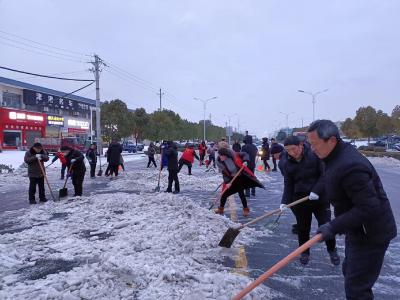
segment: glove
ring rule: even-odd
[[[42,159],[42,155],[41,154],[37,154],[35,155],[38,160],[41,160]]]
[[[247,167],[248,166],[248,162],[246,160],[244,163],[243,161],[243,165]]]
[[[280,208],[281,213],[285,211],[286,209],[287,211],[287,206],[284,204],[280,204],[279,210]]]
[[[71,164],[75,163],[76,161],[76,159],[71,159]]]
[[[322,241],[330,240],[334,238],[335,237],[335,233],[333,232],[332,227],[330,224],[331,223],[327,223],[322,225],[317,229],[317,233],[323,234],[322,235]]]
[[[310,199],[308,200],[316,201],[314,200],[319,200],[319,195],[318,195],[313,192],[311,192],[308,197]]]

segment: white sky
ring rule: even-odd
[[[169,93],[162,106],[176,111],[184,118],[197,122],[203,118],[202,104],[195,101],[193,97],[205,98],[219,96],[207,106],[207,116],[211,113],[213,122],[223,126],[228,119],[226,115],[239,114],[241,127],[261,137],[286,124],[284,113],[292,113],[289,117],[289,126],[300,126],[303,117],[305,125],[312,120],[312,106],[310,96],[298,93],[298,89],[314,91],[330,88],[317,99],[316,117],[342,120],[348,116],[353,117],[357,107],[371,105],[388,113],[399,103],[400,69],[400,17],[400,1],[357,0],[347,1],[294,0],[258,1],[167,1],[104,1],[0,0],[0,30],[39,42],[85,54],[96,53],[109,64],[117,66],[149,82],[144,86],[120,74],[116,78],[114,68],[104,70],[101,77],[101,100],[119,98],[125,101],[130,108],[143,107],[150,112],[158,108],[157,90],[160,86]],[[89,68],[88,57],[54,49],[49,50],[72,55],[83,62],[67,61],[19,49],[12,45],[38,51],[41,46],[24,40],[25,45],[11,41],[20,39],[0,32],[0,65],[33,72],[48,74],[82,71],[81,73],[64,74],[68,77],[92,78],[92,74],[84,70]],[[45,79],[27,78],[23,75],[0,70],[0,75],[64,91],[71,91],[85,84]],[[79,94],[91,98],[95,97],[94,86]],[[233,127],[237,125],[237,116],[231,118]]]

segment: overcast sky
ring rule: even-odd
[[[400,103],[400,0],[323,1],[319,0],[299,1],[291,0],[261,1],[184,1],[152,0],[140,1],[108,1],[0,0],[0,49],[0,65],[45,74],[71,73],[64,76],[83,78],[93,78],[88,70],[90,57],[83,55],[97,53],[109,66],[101,73],[101,100],[108,100],[118,98],[124,100],[130,108],[143,107],[150,112],[158,108],[157,88],[162,87],[167,92],[163,107],[176,111],[184,118],[197,122],[203,118],[202,104],[195,101],[192,97],[207,98],[218,96],[207,106],[207,117],[211,113],[212,122],[223,126],[230,115],[237,113],[240,119],[240,127],[260,136],[266,135],[278,127],[286,124],[286,117],[279,112],[290,113],[288,126],[300,126],[303,118],[305,126],[312,120],[312,105],[310,96],[296,91],[300,89],[314,92],[328,88],[327,92],[317,98],[316,117],[337,120],[353,117],[357,107],[371,105],[390,114],[394,106]],[[37,79],[1,70],[0,75],[68,92],[80,87],[83,83],[69,83],[46,79]],[[43,46],[5,34],[4,32],[24,37],[34,41],[77,52],[73,53],[51,48],[43,51]],[[95,93],[93,86],[79,94],[94,99]],[[236,127],[239,119],[233,115],[230,122]],[[132,75],[122,73],[115,66],[127,71]],[[42,52],[59,57],[44,56]],[[39,51],[41,55],[26,50]]]

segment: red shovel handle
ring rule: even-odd
[[[274,265],[268,270],[249,285],[232,298],[232,300],[240,300],[259,285],[269,278],[275,273],[288,264],[303,252],[315,244],[322,240],[322,234],[318,234],[284,258]]]

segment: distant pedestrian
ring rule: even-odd
[[[236,152],[240,152],[241,151],[241,147],[242,147],[238,140],[235,140],[232,146],[232,150]]]
[[[200,160],[199,156],[196,153],[192,144],[191,144],[187,146],[187,147],[184,151],[179,161],[179,165],[178,174],[181,170],[183,165],[186,165],[188,168],[188,175],[192,175],[191,171],[192,169],[192,165],[194,161],[194,157],[195,158],[198,160]]]
[[[61,175],[60,180],[63,180],[65,176],[66,166],[66,161],[64,156],[62,152],[59,150],[60,151],[56,152],[51,162],[53,163],[57,160],[59,159],[61,164]]]
[[[248,164],[247,166],[252,173],[254,174],[255,169],[256,165],[256,158],[258,151],[257,147],[252,143],[252,136],[248,135],[246,137],[245,143],[241,149],[241,152],[244,152],[248,154],[249,158]],[[255,187],[251,187],[251,192],[252,196],[255,196]],[[246,189],[246,197],[250,197],[250,189]]]
[[[275,138],[272,138],[271,141],[270,154],[271,152],[274,168],[271,170],[274,172],[278,171],[277,170],[277,163],[276,161],[280,159],[280,156],[281,154],[284,149],[284,147],[277,142]]]
[[[200,161],[200,165],[203,165],[204,163],[204,161],[206,153],[207,147],[205,141],[202,141],[199,146],[199,153]]]
[[[121,152],[120,157],[119,165],[124,172],[125,170],[124,163],[124,159],[122,155],[122,154]]]
[[[39,202],[46,202],[44,182],[44,175],[40,166],[40,164],[45,172],[44,163],[45,161],[46,163],[49,159],[48,153],[45,151],[40,143],[34,143],[34,145],[26,152],[24,157],[24,161],[28,166],[29,188],[29,204],[36,204],[35,198],[36,190],[36,186],[38,186],[39,192]]]
[[[90,167],[90,176],[91,178],[95,178],[95,173],[97,161],[97,147],[95,143],[91,144],[89,149],[88,149],[86,153],[86,157],[89,163]]]
[[[261,159],[264,164],[264,168],[267,172],[271,170],[271,168],[268,162],[268,161],[270,158],[270,146],[268,140],[269,139],[265,137],[263,138],[262,139],[262,145],[261,152],[262,150]]]
[[[68,146],[62,146],[61,150],[64,154],[67,164],[67,168],[72,172],[67,174],[67,176],[71,176],[72,181],[74,188],[74,197],[82,196],[83,192],[83,184],[84,178],[86,171],[83,154],[79,151],[72,148]]]
[[[166,191],[166,192],[171,193],[172,191],[172,185],[174,182],[174,188],[175,188],[173,193],[176,194],[180,192],[180,188],[178,174],[179,170],[178,163],[178,156],[177,147],[176,143],[172,142],[168,142],[168,148],[165,149],[168,164],[167,164],[169,176],[168,174],[168,187]]]
[[[107,161],[109,165],[109,175],[113,175],[118,176],[118,170],[120,163],[120,159],[122,151],[122,147],[120,143],[115,139],[113,139],[112,144],[111,142],[107,151]]]
[[[208,158],[208,163],[206,165],[207,169],[211,164],[211,163],[213,164],[213,168],[216,168],[216,153],[217,149],[214,143],[212,141],[209,146],[207,150]]]
[[[157,165],[155,161],[156,147],[155,147],[153,142],[151,142],[148,148],[147,154],[148,156],[148,161],[147,168],[149,168],[151,164],[152,162],[154,166],[156,169],[157,167]]]

